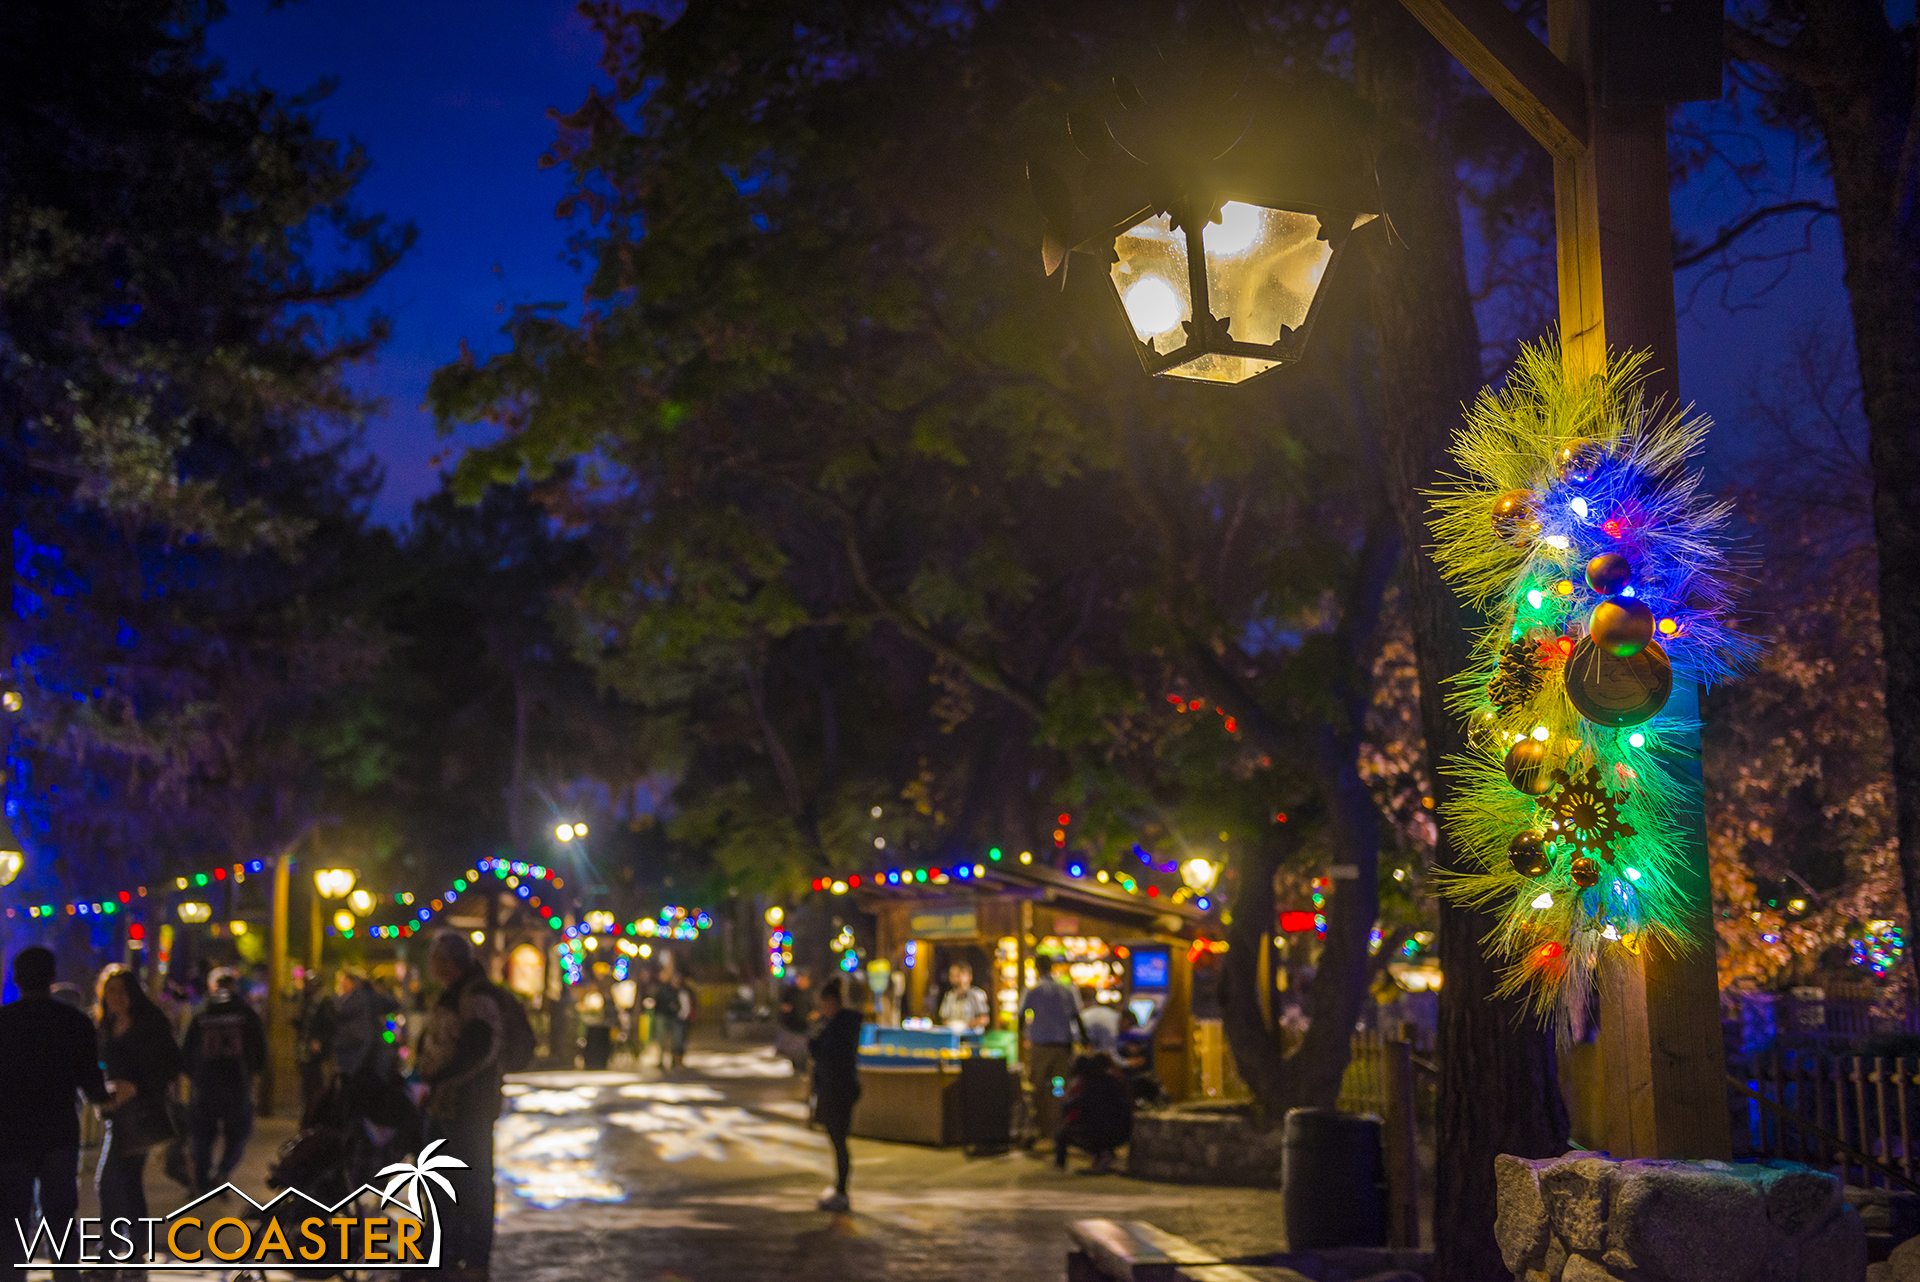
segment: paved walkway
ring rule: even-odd
[[[1187,1188],[1059,1172],[1039,1153],[969,1159],[958,1151],[854,1140],[853,1213],[831,1216],[813,1208],[831,1176],[831,1154],[823,1135],[805,1129],[800,1085],[770,1053],[753,1049],[690,1053],[687,1072],[662,1080],[655,1074],[535,1074],[521,1080],[496,1134],[502,1191],[495,1275],[537,1282],[588,1276],[668,1282],[732,1279],[913,1280],[1055,1279],[1063,1276],[1067,1221],[1092,1216],[1145,1219],[1215,1250],[1235,1255],[1273,1249],[1280,1240],[1280,1201],[1277,1192]]]
[[[514,1079],[496,1134],[499,1232],[492,1273],[503,1282],[735,1282],[746,1279],[786,1282],[979,1282],[1062,1278],[1068,1221],[1089,1216],[1144,1219],[1228,1257],[1272,1250],[1283,1240],[1278,1192],[1148,1184],[1119,1175],[1061,1173],[1039,1152],[970,1159],[958,1151],[854,1140],[853,1213],[821,1214],[813,1204],[831,1180],[832,1155],[823,1134],[806,1129],[801,1084],[769,1050],[715,1045],[689,1053],[687,1070],[662,1077],[658,1071],[534,1073]],[[292,1123],[263,1118],[236,1182],[264,1201],[266,1170]],[[164,1215],[187,1200],[154,1158],[147,1169],[153,1213]],[[209,1282],[223,1274],[160,1274],[178,1282]],[[82,1213],[94,1213],[89,1152]]]

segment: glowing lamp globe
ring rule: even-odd
[[[1212,888],[1219,872],[1219,865],[1205,858],[1195,857],[1184,862],[1180,869],[1181,877],[1186,886],[1197,894],[1204,894]]]
[[[212,911],[211,906],[205,902],[189,901],[177,905],[176,912],[180,921],[189,924],[205,923],[211,919]]]
[[[1155,211],[1122,229],[1110,239],[1109,280],[1147,373],[1208,383],[1237,384],[1299,359],[1348,234],[1369,215],[1227,198],[1215,210]]]
[[[351,893],[357,880],[357,874],[353,869],[318,869],[314,874],[314,882],[316,890],[324,899],[341,899]]]
[[[10,885],[24,868],[24,853],[17,849],[0,850],[0,886]]]
[[[353,930],[356,922],[354,915],[350,912],[343,910],[335,913],[332,920],[336,930],[344,934]]]
[[[1316,87],[1249,76],[1244,42],[1204,40],[1181,48],[1163,47],[1157,60],[1136,68],[1151,79],[1113,78],[1113,110],[1094,116],[1069,114],[1069,140],[1087,163],[1078,190],[1044,159],[1029,163],[1029,179],[1046,225],[1041,257],[1048,274],[1063,270],[1071,254],[1096,260],[1145,370],[1152,375],[1222,385],[1238,384],[1300,359],[1351,233],[1379,215],[1381,203],[1363,121]]]
[[[374,908],[374,897],[364,888],[356,888],[348,897],[348,901],[353,911],[360,916],[369,916]]]

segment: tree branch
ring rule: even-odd
[[[1780,76],[1794,80],[1808,87],[1824,86],[1832,81],[1834,75],[1823,63],[1791,47],[1779,45],[1732,21],[1724,23],[1724,38],[1729,56],[1736,60],[1755,63]]]
[[[1697,265],[1729,247],[1741,237],[1772,217],[1792,213],[1807,213],[1818,217],[1838,215],[1837,207],[1816,200],[1796,200],[1763,207],[1734,223],[1721,228],[1712,240],[1703,246],[1676,253],[1673,259],[1673,269],[1678,270]]]

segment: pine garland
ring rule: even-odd
[[[1565,1014],[1610,950],[1637,952],[1650,937],[1678,953],[1702,947],[1681,882],[1686,811],[1700,804],[1696,786],[1665,763],[1696,728],[1649,683],[1638,705],[1599,713],[1629,724],[1602,724],[1584,717],[1567,690],[1571,679],[1596,707],[1588,675],[1611,663],[1709,685],[1733,676],[1757,656],[1758,645],[1733,627],[1731,576],[1722,545],[1732,505],[1701,494],[1699,472],[1687,470],[1711,426],[1707,418],[1647,404],[1644,354],[1617,357],[1600,376],[1570,381],[1554,342],[1524,348],[1503,390],[1484,389],[1457,435],[1452,455],[1465,475],[1431,492],[1437,563],[1491,625],[1477,638],[1468,669],[1452,678],[1448,705],[1469,722],[1470,751],[1448,763],[1460,785],[1440,817],[1476,869],[1443,877],[1442,891],[1459,903],[1495,908],[1500,918],[1484,945],[1508,964],[1501,993],[1529,993],[1538,1015]]]

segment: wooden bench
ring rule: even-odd
[[[1262,1270],[1263,1278],[1221,1261],[1215,1255],[1178,1236],[1144,1222],[1094,1219],[1071,1222],[1068,1229],[1077,1249],[1068,1255],[1067,1282],[1289,1282],[1288,1273],[1302,1282],[1311,1282],[1303,1274]]]

